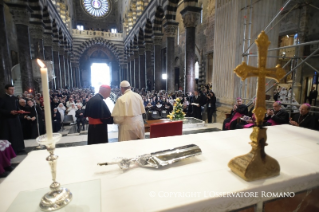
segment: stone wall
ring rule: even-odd
[[[215,13],[215,0],[198,0],[198,6],[203,8],[202,13],[202,23],[199,22],[196,28],[196,60],[200,62],[201,71],[206,72],[206,66],[201,64],[206,64],[207,53],[213,52],[214,44],[214,35]],[[180,71],[180,86],[184,88],[185,54],[185,47],[186,43],[185,30],[182,17],[180,13],[184,8],[184,3],[180,3],[177,10],[176,15],[176,21],[179,22],[178,33],[176,33],[175,44],[175,58],[177,61],[176,67],[178,67]],[[206,77],[204,83],[208,83],[210,78]],[[163,46],[165,46],[166,39],[163,36]],[[179,44],[176,42],[179,38]]]

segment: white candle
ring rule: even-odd
[[[42,103],[44,104],[45,118],[46,130],[47,138],[49,141],[52,140],[53,135],[52,130],[51,110],[50,103],[49,90],[48,81],[47,68],[46,68],[44,63],[41,60],[37,59],[37,61],[40,67],[42,85],[43,97],[44,102]]]

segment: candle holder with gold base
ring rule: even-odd
[[[53,181],[51,185],[50,186],[51,191],[45,194],[42,198],[39,205],[42,211],[53,211],[58,210],[62,208],[72,201],[72,193],[66,188],[60,187],[60,182],[59,184],[56,180],[56,167],[58,156],[54,154],[55,146],[57,142],[61,139],[62,135],[58,133],[54,133],[52,139],[48,139],[46,135],[39,136],[36,140],[39,144],[44,145],[46,146],[48,151],[51,154],[45,159],[48,161],[51,168],[52,180]]]
[[[249,153],[244,155],[233,158],[228,164],[229,168],[236,174],[245,180],[248,181],[263,179],[276,176],[280,174],[280,167],[278,162],[273,158],[267,155],[264,150],[264,147],[267,146],[266,139],[267,139],[266,130],[268,129],[264,128],[254,127],[252,132],[250,136],[252,149]]]

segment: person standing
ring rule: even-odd
[[[207,109],[208,119],[208,123],[212,123],[212,118],[213,114],[216,110],[216,98],[213,92],[211,94],[210,92],[207,96]]]
[[[9,84],[5,86],[5,90],[6,94],[1,98],[0,99],[0,139],[4,140],[8,140],[11,144],[16,154],[17,153],[24,152],[25,147],[23,137],[23,132],[19,117],[19,113],[17,112],[21,109],[19,109],[18,99],[13,95],[14,93],[14,86],[10,84]]]
[[[114,122],[119,125],[118,137],[118,141],[124,141],[141,139],[145,139],[145,132],[144,123],[142,115],[145,111],[144,104],[143,106],[143,101],[140,95],[131,91],[130,83],[127,81],[122,81],[120,84],[122,96],[118,98],[115,105],[113,110],[112,115]]]
[[[198,91],[194,91],[194,95],[191,102],[192,102],[191,104],[193,107],[193,117],[198,119],[201,120],[202,120],[201,107],[202,105],[203,107],[203,100],[201,95],[200,97]]]
[[[111,90],[110,86],[106,85],[101,85],[98,93],[87,102],[85,111],[84,112],[84,117],[88,117],[89,118],[88,141],[88,145],[96,144],[101,143],[108,143],[108,135],[107,124],[113,124],[113,119],[109,110],[109,109],[106,104],[106,103],[102,100],[108,98],[110,96]]]
[[[314,107],[316,104],[317,97],[318,93],[316,89],[315,91],[315,87],[312,87],[311,92],[310,90],[309,97],[308,96],[309,100],[310,106],[312,103],[313,98],[315,100],[314,103]]]

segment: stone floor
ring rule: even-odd
[[[65,148],[70,147],[87,145],[87,126],[85,127],[85,131],[81,131],[80,133],[77,133],[77,129],[76,125],[71,125],[67,126],[64,126],[60,132],[63,136],[59,143],[57,143],[56,148]],[[28,152],[42,150],[45,148],[41,148],[37,149],[38,145],[34,138],[29,140],[25,140],[26,154],[19,155],[11,160],[12,167],[17,167],[27,156]],[[209,132],[220,131],[222,127],[222,123],[218,123],[208,124],[206,123],[203,127],[183,129],[183,135]],[[118,129],[117,125],[108,125],[108,133],[109,143],[118,142]],[[145,133],[145,139],[149,139],[150,133]],[[0,178],[0,183],[6,179],[4,178]]]

